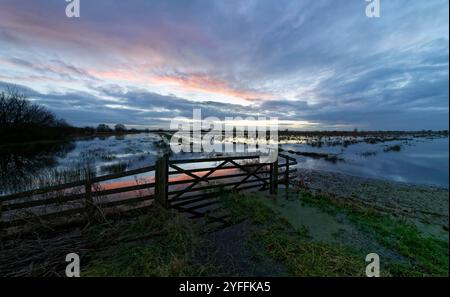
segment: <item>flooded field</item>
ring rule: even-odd
[[[421,138],[411,137],[406,139],[372,143],[362,140],[356,143],[347,140],[344,145],[326,145],[316,146],[306,143],[287,143],[281,145],[285,151],[317,153],[308,156],[293,154],[302,168],[336,172],[365,177],[418,184],[430,185],[448,188],[449,168],[449,137],[433,138]]]
[[[372,137],[297,137],[280,137],[280,150],[296,158],[301,168],[335,172],[358,176],[448,188],[449,166],[449,143],[448,136],[416,137],[412,135],[407,137],[378,138]],[[154,133],[144,133],[119,136],[81,138],[68,142],[39,143],[13,146],[4,146],[0,148],[0,190],[2,194],[11,193],[50,184],[67,182],[82,178],[87,171],[97,176],[115,173],[151,165],[167,150],[167,138]],[[170,158],[199,158],[199,154],[176,154]],[[199,163],[192,166],[206,166]]]

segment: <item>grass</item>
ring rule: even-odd
[[[100,171],[104,174],[111,174],[120,173],[126,171],[128,164],[127,162],[121,162],[117,163],[109,165],[105,165],[100,167]]]
[[[260,227],[255,229],[248,239],[248,243],[254,254],[258,257],[262,258],[268,256],[272,257],[277,261],[281,261],[287,268],[290,274],[296,276],[362,276],[364,271],[364,258],[355,256],[355,252],[349,249],[311,241],[309,237],[307,229],[295,229],[285,220],[281,218],[272,210],[261,202],[261,195],[255,194],[232,194],[225,198],[223,203],[226,208],[229,209],[233,217],[237,220],[248,218]]]
[[[83,229],[82,243],[87,243],[79,248],[82,263],[82,276],[200,276],[227,275],[226,266],[236,262],[240,265],[249,265],[247,261],[239,261],[240,257],[251,254],[252,258],[250,265],[263,263],[265,270],[269,273],[296,276],[365,276],[365,257],[366,253],[350,242],[320,241],[315,235],[314,225],[293,224],[292,217],[284,216],[279,207],[296,203],[308,206],[334,217],[346,217],[349,224],[370,237],[381,246],[400,255],[401,259],[381,259],[381,276],[448,276],[448,241],[424,235],[409,221],[383,213],[367,205],[321,193],[316,193],[303,189],[291,193],[289,204],[280,195],[277,199],[276,208],[272,208],[272,196],[256,192],[252,193],[234,193],[223,196],[221,200],[224,210],[229,212],[234,223],[248,221],[235,231],[240,233],[229,234],[221,239],[239,238],[239,245],[232,251],[226,250],[239,260],[228,262],[224,261],[218,262],[215,256],[216,246],[197,224],[175,211],[154,207],[147,209],[138,217],[118,220],[96,225]],[[321,221],[316,212],[312,212],[315,219]],[[281,272],[276,269],[275,264],[282,266]]]
[[[248,240],[254,254],[260,257],[269,256],[283,263],[293,276],[364,276],[365,266],[365,256],[349,243],[335,244],[319,242],[311,239],[306,228],[295,228],[278,213],[260,201],[269,199],[263,194],[233,194],[226,197],[223,203],[236,220],[250,219],[252,223],[258,226]],[[448,241],[439,239],[422,234],[413,223],[404,219],[385,214],[364,204],[338,198],[325,194],[315,194],[308,190],[302,190],[298,193],[292,193],[298,196],[298,203],[304,203],[322,210],[334,216],[343,214],[349,218],[349,223],[372,238],[383,247],[400,255],[406,260],[382,259],[382,268],[381,275],[386,276],[448,276],[449,247]]]
[[[246,220],[245,224],[236,225],[234,235],[229,233],[221,241],[239,237],[238,244],[231,250],[226,250],[235,260],[229,260],[221,254],[216,260],[216,252],[218,245],[212,244],[211,239],[199,226],[176,211],[154,207],[147,209],[137,217],[101,223],[83,229],[80,236],[75,237],[82,261],[82,276],[198,276],[229,275],[226,269],[228,265],[264,265],[264,270],[270,275],[311,276],[365,276],[365,252],[350,241],[320,241],[314,228],[315,221],[326,223],[320,214],[325,214],[329,217],[346,217],[346,223],[359,230],[353,236],[358,236],[363,233],[384,248],[401,256],[388,259],[381,254],[381,272],[383,276],[448,276],[448,242],[423,234],[409,221],[383,213],[364,204],[321,193],[315,193],[303,189],[289,194],[292,201],[283,200],[280,194],[276,201],[271,201],[274,197],[260,193],[234,193],[223,196],[221,200],[224,210],[229,212],[234,223]],[[311,221],[294,220],[299,218],[286,216],[283,207],[296,207],[298,202],[302,208],[292,208],[294,214],[305,206],[321,212],[309,212],[315,219],[311,225]],[[69,242],[60,249],[52,249],[56,263],[60,263],[61,254],[65,254],[64,246],[73,249],[73,243]],[[245,271],[241,266],[231,271]],[[61,239],[46,242],[59,243]],[[48,261],[47,255],[42,261]],[[247,260],[250,253],[252,260]],[[218,242],[220,247],[224,242]]]
[[[406,266],[392,265],[393,272],[398,275],[405,276],[444,276],[448,275],[448,242],[423,236],[414,225],[402,220],[394,220],[387,216],[360,216],[353,219],[362,229],[374,234],[378,242],[387,247],[397,251],[402,255],[409,259],[410,264]]]
[[[206,262],[196,259],[196,253],[203,241],[199,232],[192,223],[176,212],[157,208],[149,213],[138,218],[132,224],[120,224],[113,228],[109,227],[105,229],[100,228],[94,232],[99,236],[98,240],[108,242],[111,237],[116,238],[118,243],[114,245],[108,245],[107,249],[99,252],[95,252],[89,255],[91,262],[82,271],[82,276],[198,276],[207,275],[212,272],[212,267]]]
[[[408,264],[389,263],[388,267],[392,275],[401,276],[448,276],[449,264],[449,246],[448,241],[427,236],[419,231],[415,225],[405,219],[394,217],[388,214],[384,214],[364,205],[346,201],[324,194],[313,195],[310,191],[303,190],[300,194],[303,200],[333,214],[344,213],[350,218],[352,222],[362,230],[370,234],[383,246],[397,252],[403,256],[408,260]]]

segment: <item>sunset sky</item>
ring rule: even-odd
[[[81,18],[66,18],[64,0],[0,0],[0,90],[13,83],[32,99],[43,104],[70,123],[78,126],[123,123],[131,127],[168,127],[169,120],[177,116],[192,116],[192,108],[202,108],[203,116],[275,116],[288,129],[385,130],[448,129],[449,109],[449,46],[449,0],[381,0],[381,18],[368,18],[365,13],[367,3],[363,0],[298,0],[284,1],[255,0],[229,1],[185,0],[181,1],[115,0],[81,0]]]

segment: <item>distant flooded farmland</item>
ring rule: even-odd
[[[359,176],[403,182],[431,185],[448,188],[449,166],[449,137],[410,137],[385,139],[354,137],[309,137],[282,137],[280,141],[280,150],[297,159],[300,168],[330,171]],[[144,133],[119,136],[112,136],[81,138],[66,142],[42,143],[0,147],[0,194],[15,192],[50,184],[67,182],[83,178],[87,170],[96,176],[109,174],[151,165],[167,150],[167,138],[154,133]],[[180,158],[199,157],[199,154],[180,154],[171,156],[171,158]]]
[[[330,171],[365,177],[403,182],[438,186],[448,188],[449,168],[449,137],[427,138],[420,138],[412,137],[407,139],[372,143],[364,141],[345,145],[325,145],[318,146],[305,143],[300,144],[290,143],[282,144],[282,149],[298,152],[307,152],[316,153],[308,156],[293,154],[302,168]]]

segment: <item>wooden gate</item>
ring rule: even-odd
[[[219,194],[252,189],[267,190],[275,194],[280,183],[288,188],[291,176],[295,171],[289,166],[296,165],[296,160],[290,157],[280,154],[278,159],[273,163],[259,163],[259,156],[220,157],[197,159],[171,160],[166,156],[157,161],[155,165],[114,174],[89,178],[89,179],[32,190],[8,195],[0,196],[0,229],[30,224],[34,222],[45,222],[58,224],[59,221],[92,219],[97,214],[106,215],[151,207],[155,201],[165,207],[171,207],[187,213],[194,217],[199,217],[211,212],[211,207],[218,202]],[[127,177],[131,180],[127,183],[111,188],[105,188],[102,183],[109,182]],[[142,183],[133,182],[133,178],[141,174],[149,175]],[[151,174],[154,170],[154,179]]]
[[[259,163],[259,156],[219,157],[203,159],[170,160],[167,156],[161,159],[156,164],[156,177],[157,183],[155,195],[156,201],[166,207],[171,207],[190,214],[193,218],[210,214],[216,209],[212,206],[219,202],[219,196],[231,192],[253,189],[268,190],[273,194],[277,193],[278,185],[282,184],[287,188],[292,175],[296,171],[290,167],[297,164],[296,159],[280,154],[278,159],[272,163]],[[196,167],[191,169],[182,167],[188,167],[193,165]],[[204,166],[197,165],[200,163],[208,163]]]

